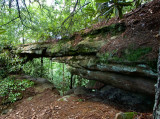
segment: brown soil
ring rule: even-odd
[[[105,44],[102,48],[101,50],[102,52],[111,51],[115,49],[118,49],[118,55],[120,56],[122,51],[127,48],[129,47],[128,44],[132,44],[133,45],[132,48],[136,49],[141,47],[150,47],[152,48],[152,52],[143,57],[150,59],[148,60],[157,59],[158,50],[160,39],[159,31],[160,29],[160,0],[153,0],[153,1],[148,3],[137,9],[125,15],[123,19],[118,21],[119,22],[125,22],[127,28],[125,32],[120,36],[113,40],[109,41],[109,43]],[[111,24],[112,23],[118,22],[116,20],[112,20]]]
[[[105,52],[111,52],[115,50],[116,48],[117,52],[117,56],[121,57],[123,51],[128,48],[130,47],[133,49],[141,48],[146,47],[151,47],[152,49],[152,51],[150,53],[143,57],[142,56],[142,60],[144,57],[150,60],[154,60],[157,59],[158,51],[158,49],[160,42],[160,0],[154,0],[151,2],[147,3],[136,9],[124,15],[123,19],[115,18],[113,18],[107,22],[105,21],[103,21],[93,25],[91,28],[86,28],[83,32],[83,33],[88,34],[94,30],[97,29],[107,26],[112,25],[110,24],[120,23],[124,22],[127,28],[123,34],[114,39],[110,40],[107,39],[109,39],[107,35],[106,36],[106,40],[108,40],[107,44],[103,44],[105,45],[101,48],[100,52],[104,53]]]
[[[2,115],[1,114],[0,119],[114,119],[116,113],[123,112],[126,110],[122,108],[120,109],[117,105],[111,104],[105,104],[101,102],[91,101],[90,98],[85,97],[81,97],[73,95],[62,97],[56,93],[56,91],[50,89],[46,89],[42,92],[36,92],[35,93],[34,88],[29,88],[25,93],[25,98],[15,103],[10,107],[12,109],[8,109],[9,111],[6,115]],[[152,119],[151,117],[152,115],[148,113],[149,114],[138,114],[140,115],[135,118],[140,119]]]

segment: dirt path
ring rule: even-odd
[[[44,91],[40,93],[36,93],[31,90],[28,91],[28,94],[34,94],[34,96],[28,97],[22,100],[16,102],[13,107],[8,114],[0,116],[0,119],[114,119],[115,115],[119,112],[124,111],[124,109],[119,109],[112,104],[105,104],[101,102],[91,100],[90,98],[85,97],[81,97],[73,95],[61,97],[62,96],[58,95],[56,91],[49,89],[45,89]],[[145,118],[141,117],[143,118],[135,118],[138,119],[152,119],[150,118]]]
[[[58,95],[53,91],[51,89],[47,89],[43,92],[35,95],[36,96],[29,97],[20,101],[16,102],[12,111],[5,115],[0,116],[0,119],[113,119],[116,113],[120,112],[120,110],[116,109],[115,108],[105,104],[97,102],[93,102],[84,98],[73,95],[69,96],[64,96],[63,98]]]
[[[77,96],[73,94],[71,95],[63,96],[63,97],[59,95],[59,92],[55,89],[53,84],[49,83],[44,80],[40,79],[40,83],[39,81],[34,87],[30,88],[25,91],[23,99],[18,101],[11,105],[8,109],[4,110],[4,114],[0,115],[0,119],[114,119],[115,115],[120,112],[132,111],[130,110],[126,109],[125,110],[123,105],[121,105],[121,107],[117,104],[116,104],[109,102],[105,103],[101,100],[99,98],[95,97]],[[147,114],[150,117],[146,117],[146,114],[141,114],[139,114],[141,115],[135,119],[152,119],[150,115],[152,114]]]

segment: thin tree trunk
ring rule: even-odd
[[[52,57],[50,60],[50,65],[51,71],[50,69],[51,76],[51,80],[53,80],[53,68],[52,61]]]
[[[64,95],[65,83],[65,77],[64,66],[64,62],[63,65],[63,95]]]
[[[25,44],[24,33],[24,29],[23,27],[22,36],[23,34],[23,38],[22,41],[23,39],[23,44]]]
[[[73,82],[72,84],[73,80],[73,74],[71,74],[70,87],[71,90],[73,88],[73,84],[72,86]]]
[[[43,75],[43,57],[41,57],[41,78]]]
[[[155,92],[156,90],[155,98],[155,102],[153,110],[153,118],[156,119],[160,119],[160,46],[159,49],[159,53],[157,67],[158,76],[157,83],[155,86]]]

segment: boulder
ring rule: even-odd
[[[154,84],[156,83],[156,80],[151,79],[146,77],[145,78],[143,77],[135,76],[123,75],[118,73],[108,72],[94,71],[78,68],[72,68],[74,67],[70,68],[70,71],[72,74],[79,75],[84,78],[91,80],[100,81],[108,85],[111,85],[118,88],[130,91],[132,92],[145,94],[154,96],[155,92]]]
[[[150,111],[148,110],[152,110],[152,105],[153,107],[154,102],[153,98],[146,95],[139,94],[135,93],[131,93],[131,92],[120,89],[109,85],[106,86],[99,91],[100,96],[101,94],[102,99],[107,100],[118,103],[122,104],[125,107],[132,107],[132,109],[138,109],[138,110],[143,112],[145,110]]]
[[[98,90],[104,87],[105,85],[105,84],[98,81],[93,80],[89,80],[89,81],[86,86],[86,88],[90,89],[94,89]]]
[[[115,117],[115,119],[133,119],[134,116],[138,114],[134,112],[123,112],[125,113],[121,112],[119,113],[117,113]]]
[[[88,95],[91,91],[86,88],[84,87],[86,86],[80,86],[76,87],[76,89],[74,90],[74,94],[77,95]]]

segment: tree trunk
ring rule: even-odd
[[[155,102],[153,110],[153,115],[154,119],[160,119],[160,46],[159,49],[159,53],[157,67],[158,77],[157,84],[155,86],[155,92],[156,90],[155,98]]]
[[[62,82],[63,86],[63,96],[64,96],[65,84],[65,77],[64,66],[64,62],[63,64],[63,84]]]
[[[41,57],[41,77],[43,77],[43,57]]]
[[[70,87],[71,90],[73,87],[73,82],[72,84],[73,80],[73,74],[71,74]]]

